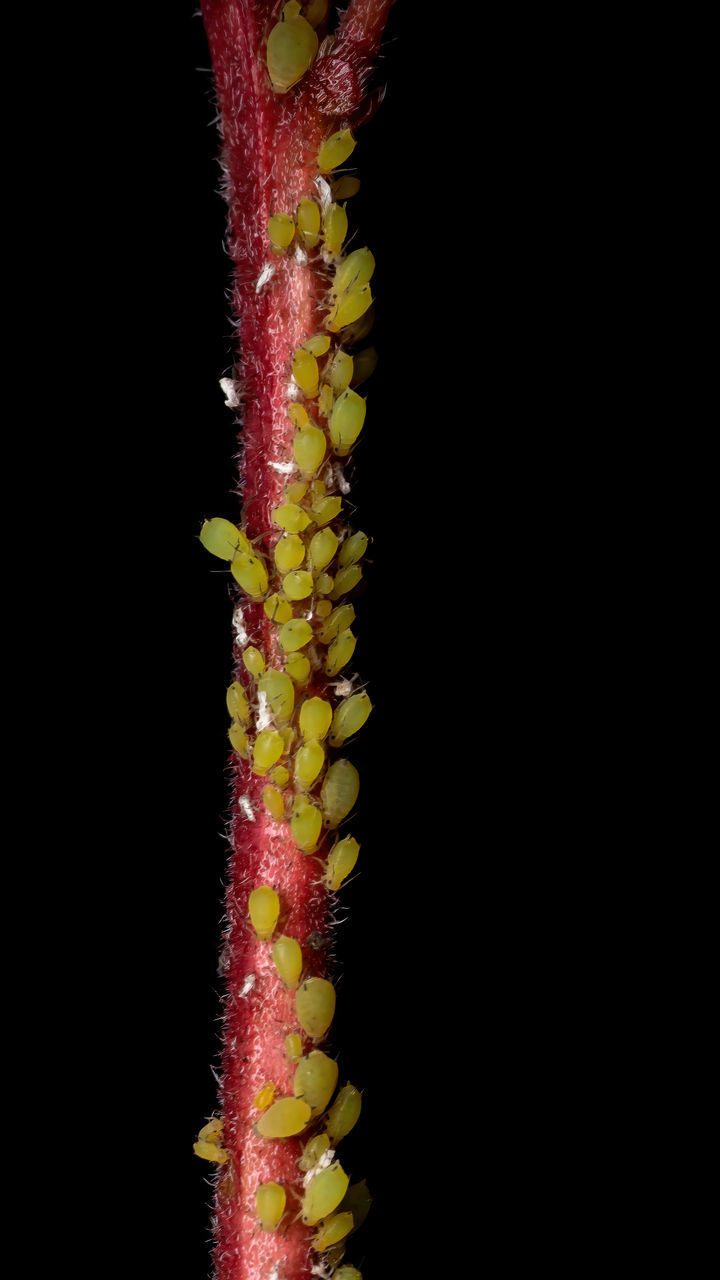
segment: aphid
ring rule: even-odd
[[[340,632],[349,628],[355,617],[355,610],[353,604],[344,604],[334,608],[327,620],[318,634],[318,639],[325,644],[329,644]]]
[[[303,965],[302,951],[299,943],[294,938],[283,935],[275,941],[272,951],[272,958],[279,975],[285,986],[291,990],[295,990],[299,983]]]
[[[254,646],[248,646],[243,653],[243,662],[249,673],[255,677],[259,676],[265,669],[265,661],[263,656],[259,650]]]
[[[266,616],[273,622],[279,625],[289,620],[293,615],[292,607],[288,600],[276,592],[266,598],[264,602],[263,607]]]
[[[263,802],[271,817],[276,821],[281,821],[284,816],[284,801],[281,792],[271,785],[264,788],[262,795]]]
[[[285,751],[288,752],[292,747],[294,741],[295,735],[294,729],[290,725],[282,726],[279,731],[283,739]]]
[[[318,697],[313,697],[304,700],[300,707],[299,718],[299,725],[305,741],[323,739],[327,733],[332,722],[333,711],[330,702]]]
[[[291,718],[294,710],[295,690],[291,678],[284,672],[272,669],[261,675],[258,681],[258,693],[264,695],[275,722],[278,727],[287,723]]]
[[[217,1142],[222,1138],[224,1126],[224,1121],[220,1118],[214,1117],[202,1127],[198,1134],[198,1141]]]
[[[293,803],[293,814],[290,824],[293,837],[300,850],[305,853],[311,853],[316,849],[322,830],[322,813],[320,809],[309,801],[303,796],[297,795]]]
[[[330,828],[336,828],[351,811],[355,804],[359,793],[359,775],[354,765],[348,759],[339,759],[328,769],[321,792],[325,821]]]
[[[318,48],[318,38],[312,25],[300,15],[301,4],[297,0],[293,0],[283,7],[282,20],[273,27],[268,36],[266,57],[268,73],[275,92],[284,93],[297,83],[310,68]]]
[[[228,736],[234,750],[243,758],[247,759],[249,756],[249,741],[247,735],[241,725],[236,722],[234,722],[228,731]]]
[[[333,399],[333,389],[327,382],[321,383],[320,392],[318,398],[318,413],[327,419],[332,409]]]
[[[286,532],[297,534],[301,533],[310,523],[310,516],[302,507],[293,502],[289,502],[273,509],[271,515],[273,522]]]
[[[326,600],[319,600],[315,607],[315,613],[318,618],[327,618],[332,611],[332,605],[330,601]]]
[[[315,584],[316,595],[327,595],[334,589],[334,577],[324,572],[317,577]]]
[[[373,254],[366,246],[353,251],[337,266],[333,283],[333,290],[337,295],[351,288],[358,288],[368,283],[374,273],[375,261]]]
[[[324,432],[318,427],[311,425],[302,427],[295,435],[293,442],[293,451],[297,464],[303,472],[314,473],[321,465],[325,456],[326,448],[326,440]]]
[[[230,569],[233,576],[238,583],[253,600],[261,600],[267,591],[268,583],[268,576],[264,565],[258,557],[251,553],[239,552],[231,562]]]
[[[281,757],[285,749],[285,743],[280,733],[273,730],[262,730],[257,735],[253,749],[253,772],[260,777],[264,776]]]
[[[293,219],[289,214],[283,213],[273,214],[269,219],[267,226],[269,238],[274,252],[281,253],[287,249],[293,240],[295,232],[295,224]]]
[[[328,1113],[326,1121],[326,1131],[333,1147],[352,1130],[359,1118],[361,1110],[362,1100],[361,1093],[349,1082],[339,1092]]]
[[[306,6],[305,18],[314,27],[318,26],[326,17],[329,5],[329,0],[311,0]]]
[[[274,548],[274,559],[279,572],[283,574],[300,567],[305,559],[306,549],[300,535],[283,533]]]
[[[278,919],[280,910],[280,902],[277,893],[269,886],[261,886],[251,891],[248,904],[250,918],[254,929],[259,939],[266,940],[271,937]]]
[[[298,230],[306,248],[311,249],[316,247],[320,238],[321,215],[319,206],[314,200],[308,197],[303,197],[297,208],[296,218]]]
[[[283,1187],[275,1182],[268,1182],[258,1187],[255,1194],[257,1215],[263,1230],[268,1231],[274,1231],[279,1224],[285,1211],[286,1201],[286,1193]]]
[[[267,1109],[272,1103],[277,1092],[277,1088],[273,1082],[268,1082],[262,1086],[254,1100],[254,1105],[256,1109],[263,1111]]]
[[[238,550],[250,552],[252,547],[245,534],[232,523],[224,518],[215,517],[204,522],[200,532],[200,541],[204,548],[217,557],[231,562]]]
[[[315,740],[311,740],[299,749],[295,757],[294,771],[296,784],[303,788],[310,789],[320,774],[325,762],[325,753],[321,745]]]
[[[348,218],[343,206],[333,202],[326,208],[323,219],[323,230],[324,246],[327,253],[334,257],[340,253],[348,230]]]
[[[366,1219],[372,1204],[372,1199],[365,1180],[352,1185],[349,1189],[340,1207],[343,1212],[351,1212],[353,1217],[354,1228],[358,1229]]]
[[[359,855],[360,845],[353,837],[346,837],[335,845],[328,856],[324,881],[325,885],[332,891],[337,891],[355,866]]]
[[[332,599],[338,599],[353,589],[358,584],[362,577],[362,569],[358,564],[353,564],[340,569],[335,577],[333,590],[331,594]]]
[[[361,432],[366,414],[366,401],[352,389],[348,388],[335,401],[329,421],[329,432],[335,453],[340,457],[347,455]]]
[[[296,481],[286,487],[285,493],[286,503],[292,505],[299,504],[307,492],[308,486],[307,481]],[[293,530],[297,532],[300,530]]]
[[[276,786],[281,787],[286,786],[290,778],[290,772],[285,766],[277,765],[270,771],[270,779]]]
[[[344,129],[334,133],[324,141],[318,153],[317,159],[318,167],[321,173],[326,173],[337,167],[348,159],[355,147],[356,143],[349,129]]]
[[[289,405],[287,412],[290,419],[297,428],[301,429],[307,426],[310,422],[309,416],[304,406],[296,401]]]
[[[330,1147],[330,1142],[326,1133],[320,1133],[311,1138],[304,1148],[303,1153],[297,1163],[299,1167],[302,1171],[307,1172],[314,1167],[325,1153]]]
[[[347,698],[337,706],[334,712],[331,732],[329,741],[331,746],[335,747],[339,746],[349,737],[359,731],[367,720],[372,709],[372,704],[366,692],[362,691]]]
[[[308,552],[309,562],[315,574],[319,573],[329,564],[336,552],[339,541],[337,536],[331,529],[323,528],[313,535],[310,541]]]
[[[312,1050],[308,1056],[301,1059],[296,1068],[293,1083],[293,1090],[296,1097],[301,1097],[311,1106],[313,1118],[321,1114],[325,1109],[336,1088],[338,1077],[338,1063],[320,1050]]]
[[[233,682],[228,688],[226,694],[226,703],[229,714],[233,719],[246,724],[250,718],[250,709],[245,691],[242,685],[238,682]]]
[[[307,682],[310,675],[311,665],[307,656],[298,652],[295,652],[288,655],[285,666],[286,671],[291,677],[296,685],[301,685]]]
[[[220,1164],[225,1164],[229,1158],[229,1152],[215,1143],[198,1140],[193,1145],[193,1150],[196,1155],[203,1159]]]
[[[338,634],[329,647],[325,662],[325,670],[328,675],[334,676],[349,662],[353,655],[357,641],[351,630],[347,629]]]
[[[327,375],[331,386],[336,395],[340,395],[349,385],[353,375],[354,361],[352,357],[339,348],[334,355]]]
[[[325,1220],[312,1240],[313,1247],[318,1251],[324,1251],[344,1238],[353,1228],[354,1222],[352,1213],[344,1212],[333,1215]]]
[[[319,499],[314,505],[311,512],[318,527],[322,527],[338,516],[342,507],[342,499],[336,495],[328,495]]]
[[[256,1132],[265,1138],[283,1138],[293,1136],[301,1132],[310,1120],[311,1108],[304,1100],[295,1098],[282,1098],[272,1104],[255,1125]]]
[[[290,601],[297,601],[308,598],[313,593],[313,578],[311,572],[304,570],[295,570],[288,573],[283,579],[283,590]],[[285,617],[282,621],[288,621]]]
[[[307,1225],[315,1225],[320,1221],[327,1218],[341,1203],[349,1186],[350,1179],[337,1160],[327,1168],[319,1172],[310,1182],[302,1202],[302,1221]]]
[[[346,330],[343,340],[350,344],[361,339],[369,330],[371,323],[359,327],[357,333],[351,333],[347,327],[362,319],[370,309],[373,299],[369,283],[355,288],[349,289],[341,295],[331,308],[324,324],[330,332],[335,333],[342,329]]]
[[[358,531],[350,536],[342,545],[339,556],[339,566],[344,567],[357,563],[364,555],[367,549],[368,543],[368,537],[364,532]]]
[[[290,1033],[285,1038],[285,1048],[288,1059],[292,1062],[296,1062],[302,1056],[302,1038],[296,1033]]]
[[[354,368],[351,386],[356,388],[364,382],[371,376],[378,364],[378,355],[377,351],[372,345],[361,350],[354,358]]]
[[[316,976],[307,979],[298,989],[295,995],[295,1008],[301,1027],[312,1040],[319,1041],[325,1036],[332,1022],[335,1010],[336,998],[334,987],[328,980]]]
[[[334,180],[332,184],[332,195],[335,200],[339,200],[348,199],[358,193],[361,184],[358,178],[349,174],[343,174]]]
[[[301,347],[294,353],[292,371],[294,380],[303,392],[310,398],[317,396],[319,384],[319,373],[317,361],[314,355]]]
[[[279,634],[279,642],[285,653],[292,653],[308,644],[313,634],[312,627],[306,619],[300,618],[294,618],[283,625]]]
[[[305,350],[315,357],[326,354],[330,345],[330,339],[327,334],[317,333],[301,345],[301,349]]]

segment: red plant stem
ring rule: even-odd
[[[355,127],[368,110],[366,86],[392,0],[352,0],[330,47],[324,47],[305,78],[285,95],[273,92],[265,66],[265,41],[283,6],[262,0],[204,0],[202,5],[218,96],[228,218],[228,249],[234,265],[233,307],[237,320],[241,366],[237,384],[242,416],[240,467],[244,531],[271,564],[274,540],[271,509],[282,502],[294,430],[287,413],[292,351],[322,328],[329,275],[320,255],[272,254],[267,235],[267,220],[273,212],[293,213],[302,196],[318,196],[316,155],[323,139],[339,128]],[[227,892],[224,961],[225,983],[221,1102],[228,1163],[218,1169],[215,1261],[218,1280],[308,1280],[317,1257],[311,1246],[312,1230],[301,1223],[291,1194],[288,1199],[288,1223],[278,1232],[261,1232],[254,1210],[257,1185],[272,1179],[301,1195],[300,1139],[267,1141],[252,1129],[259,1116],[253,1101],[262,1085],[272,1080],[281,1096],[292,1096],[294,1067],[285,1053],[285,1034],[298,1029],[293,996],[280,982],[267,943],[259,941],[247,920],[250,889],[263,884],[274,886],[283,907],[277,930],[297,938],[302,947],[306,975],[325,975],[330,903],[319,858],[299,851],[287,826],[272,821],[262,804],[262,792],[267,780],[252,773],[249,764],[233,755],[231,854]],[[259,605],[237,595],[235,679],[248,683],[240,653],[249,642],[261,650],[269,665],[282,666],[276,629]],[[306,693],[329,697],[327,676],[315,676]]]

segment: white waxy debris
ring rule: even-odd
[[[258,709],[256,717],[256,728],[259,733],[268,728],[273,720],[267,696],[262,690],[258,695]]]
[[[295,471],[296,468],[294,463],[290,462],[281,463],[279,462],[270,462],[269,465],[272,469],[276,470],[278,473],[288,475]]]
[[[347,495],[350,491],[351,487],[345,476],[343,467],[339,463],[335,463],[333,467],[333,475],[334,481],[342,494]]]
[[[305,265],[308,260],[307,254],[300,244],[296,244],[294,256],[296,262],[300,265]]]
[[[306,1188],[315,1177],[332,1163],[335,1155],[334,1149],[330,1148],[321,1155],[318,1160],[305,1175],[303,1181],[303,1187]]]
[[[235,642],[238,646],[243,647],[247,644],[249,637],[244,624],[244,616],[241,606],[238,605],[234,611],[232,620],[235,631]]]
[[[257,294],[269,281],[275,273],[275,266],[269,263],[267,263],[263,268],[256,282],[255,290]]]
[[[351,679],[343,678],[332,687],[338,696],[343,697],[349,696],[351,694],[353,687],[353,680]]]
[[[225,397],[225,406],[232,409],[238,408],[241,402],[237,392],[237,387],[233,378],[224,377],[219,380],[220,387]]]
[[[249,795],[244,795],[238,798],[238,805],[249,820],[255,822],[256,818]]]
[[[315,183],[318,193],[321,210],[324,212],[328,206],[332,203],[332,193],[330,185],[322,176],[318,175],[315,179]]]
[[[253,972],[246,975],[241,988],[238,991],[239,998],[245,999],[254,988],[256,981],[256,976]]]

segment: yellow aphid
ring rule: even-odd
[[[265,941],[271,937],[278,919],[280,910],[280,901],[276,892],[269,886],[261,886],[251,891],[248,905],[251,922],[258,938]]]
[[[321,745],[315,740],[311,740],[299,749],[295,757],[294,771],[295,781],[299,787],[310,789],[319,776],[325,763],[325,753]]]
[[[234,750],[243,758],[247,759],[249,756],[249,741],[247,735],[244,730],[238,722],[234,722],[228,731],[228,736]]]
[[[316,595],[328,595],[334,589],[334,577],[324,572],[317,577],[315,584],[315,589]]]
[[[290,778],[290,772],[285,766],[279,765],[270,770],[270,779],[276,786],[281,787],[286,786]]]
[[[295,1096],[303,1098],[312,1107],[312,1116],[315,1117],[324,1111],[336,1088],[338,1077],[338,1063],[319,1050],[312,1050],[308,1056],[301,1059],[297,1066],[293,1083],[293,1089]]]
[[[306,493],[309,485],[306,481],[296,481],[289,485],[285,491],[285,496],[287,504],[299,504]]]
[[[226,703],[229,714],[235,720],[245,723],[250,719],[250,709],[245,691],[242,685],[238,682],[233,682],[226,691]]]
[[[329,312],[325,324],[331,332],[337,332],[358,321],[368,312],[373,300],[370,285],[366,284],[355,288],[349,289],[340,296]],[[370,329],[363,326],[358,333],[352,335],[352,340],[357,341]],[[343,338],[347,341],[351,341],[351,336],[349,332]]]
[[[283,1187],[275,1182],[268,1182],[258,1187],[255,1194],[257,1215],[263,1230],[268,1231],[275,1231],[285,1213],[286,1200],[286,1193]]]
[[[297,428],[301,429],[305,427],[310,423],[310,419],[306,410],[301,404],[294,402],[289,406],[287,411],[290,419]]]
[[[337,891],[354,868],[358,859],[360,847],[359,843],[352,837],[346,837],[335,845],[328,856],[324,881],[325,885],[332,891]]]
[[[339,566],[344,567],[355,564],[363,557],[367,549],[368,543],[368,537],[364,532],[358,531],[345,540],[340,550],[339,557]]]
[[[296,217],[298,230],[305,247],[311,249],[316,247],[320,238],[320,230],[321,218],[320,209],[317,203],[309,197],[304,197],[298,205]]]
[[[259,1110],[264,1111],[271,1105],[277,1092],[276,1085],[272,1082],[268,1082],[262,1086],[254,1100],[254,1107]]]
[[[302,1171],[307,1172],[314,1167],[329,1148],[331,1144],[326,1133],[321,1133],[316,1135],[307,1143],[300,1158],[297,1163]]]
[[[326,334],[319,333],[314,335],[304,343],[301,348],[316,357],[324,354],[328,351],[330,344],[330,337]]]
[[[254,599],[261,599],[267,591],[268,583],[268,576],[264,564],[255,554],[239,552],[232,561],[230,567],[232,575],[241,587]]]
[[[332,410],[333,398],[333,389],[327,382],[321,383],[320,392],[318,398],[318,413],[323,417],[327,418]]]
[[[329,423],[329,432],[335,453],[339,456],[346,456],[357,439],[362,429],[366,414],[366,401],[352,389],[348,388],[335,401]]]
[[[335,747],[339,746],[347,739],[359,731],[368,719],[372,709],[372,705],[368,695],[365,691],[352,695],[339,704],[334,712],[331,732],[329,741],[331,746]]]
[[[279,731],[284,743],[284,747],[286,752],[290,751],[294,741],[295,735],[294,729],[290,725],[282,726]]]
[[[314,27],[318,26],[326,17],[329,5],[329,0],[310,0],[306,7],[305,18]]]
[[[331,828],[337,827],[351,811],[355,804],[359,793],[359,774],[354,765],[347,759],[340,759],[333,764],[327,772],[321,792],[324,815],[327,825]]]
[[[312,513],[315,523],[320,527],[324,526],[330,521],[338,516],[342,507],[342,499],[336,495],[328,495],[319,499],[314,505],[312,509]]]
[[[285,213],[279,213],[271,216],[268,221],[268,234],[274,252],[278,253],[283,252],[288,248],[294,238],[295,230],[295,224],[293,218]]]
[[[258,694],[264,696],[271,713],[278,727],[286,723],[291,717],[294,709],[295,691],[291,678],[284,672],[276,670],[269,670],[258,679]]]
[[[352,381],[353,388],[356,388],[364,382],[371,376],[378,364],[378,354],[376,349],[372,346],[362,349],[354,358],[354,369]]]
[[[287,672],[291,677],[296,685],[301,685],[306,683],[310,675],[311,669],[311,665],[309,660],[306,655],[299,653],[292,653],[287,656],[285,668]]]
[[[302,971],[303,963],[302,950],[297,940],[283,934],[274,944],[272,952],[272,958],[281,979],[287,988],[294,991],[298,985]]]
[[[337,167],[348,159],[355,147],[356,143],[349,129],[343,129],[332,134],[322,145],[318,153],[317,159],[318,167],[321,173],[326,173]]]
[[[299,714],[299,725],[305,741],[323,739],[331,726],[333,713],[331,703],[316,696],[302,702]]]
[[[336,270],[333,283],[333,289],[336,294],[340,294],[351,288],[358,288],[368,283],[372,276],[375,268],[375,262],[373,253],[365,247],[354,250],[339,264]]]
[[[193,1150],[196,1155],[203,1159],[220,1164],[226,1164],[229,1158],[229,1152],[215,1143],[197,1140],[193,1145]]]
[[[355,617],[355,610],[353,604],[343,604],[343,605],[335,607],[327,620],[318,634],[318,638],[322,643],[327,644],[341,632],[350,627]]]
[[[255,1125],[256,1131],[262,1136],[268,1138],[283,1138],[293,1136],[301,1132],[310,1120],[311,1110],[310,1106],[301,1099],[293,1098],[282,1098],[272,1104]]]
[[[309,562],[315,575],[320,572],[332,561],[337,549],[339,540],[334,532],[327,528],[323,528],[313,535],[308,550]]]
[[[300,4],[292,1],[283,8],[283,20],[274,26],[268,35],[266,55],[267,69],[274,90],[279,93],[285,93],[300,80],[310,67],[318,50],[318,38],[312,25],[299,14]]]
[[[228,561],[232,560],[238,550],[250,552],[251,546],[245,534],[231,522],[219,517],[215,517],[204,522],[200,534],[200,541],[204,548],[217,557]]]
[[[339,1141],[349,1133],[358,1121],[361,1112],[362,1098],[358,1090],[348,1082],[339,1092],[328,1113],[326,1124],[326,1129],[331,1144],[334,1148]]]
[[[318,478],[315,478],[312,483],[311,496],[312,503],[316,501],[320,498],[326,496],[327,488],[324,482]]]
[[[348,387],[353,376],[354,362],[353,358],[339,348],[334,355],[327,375],[334,392],[338,396]]]
[[[327,618],[332,611],[332,605],[330,601],[326,600],[319,600],[315,607],[316,616],[320,618]]]
[[[294,353],[292,370],[293,378],[304,394],[311,398],[317,396],[319,384],[319,372],[316,358],[305,349],[300,348]]]
[[[334,676],[349,662],[353,655],[357,641],[351,630],[347,629],[339,633],[329,646],[325,662],[325,670],[328,675]]]
[[[336,257],[341,251],[348,229],[348,218],[344,208],[340,205],[333,202],[326,208],[323,219],[323,230],[324,246],[327,253]]]
[[[263,803],[273,819],[280,822],[284,816],[284,801],[281,792],[276,788],[272,786],[266,786],[263,791]]]
[[[308,598],[313,593],[313,578],[311,572],[304,570],[294,570],[286,575],[283,579],[283,590],[290,601],[297,601]]]
[[[337,1160],[327,1168],[317,1173],[310,1183],[302,1202],[302,1221],[307,1225],[314,1225],[326,1218],[340,1205],[351,1181]]]
[[[282,573],[286,573],[301,566],[305,558],[306,550],[304,542],[298,534],[291,534],[283,533],[277,543],[274,550],[274,559],[278,570]]]
[[[302,1056],[302,1038],[296,1033],[290,1033],[285,1038],[285,1049],[288,1059],[292,1062],[296,1062]]]
[[[346,200],[358,193],[361,184],[358,178],[349,174],[344,174],[336,178],[332,183],[332,191],[333,199],[338,200]]]
[[[316,426],[308,425],[300,429],[295,435],[293,441],[293,453],[298,466],[303,472],[314,473],[321,465],[324,459],[327,445],[324,432]]]
[[[316,849],[322,830],[322,811],[303,796],[296,796],[293,803],[293,814],[290,825],[294,840],[303,853],[311,853]]]
[[[324,1251],[345,1238],[353,1228],[354,1222],[352,1213],[348,1212],[334,1214],[321,1224],[320,1230],[312,1238],[312,1245],[318,1251]]]
[[[265,659],[259,650],[254,646],[248,646],[243,653],[243,663],[251,675],[258,677],[265,669]]]
[[[295,1007],[301,1027],[312,1040],[318,1041],[325,1036],[332,1022],[336,1004],[336,997],[334,987],[328,980],[317,977],[310,977],[300,986],[295,995]]]
[[[335,600],[340,598],[345,594],[352,590],[358,584],[362,577],[362,569],[358,564],[353,564],[340,569],[335,577],[333,590],[330,597]]]
[[[293,615],[293,609],[287,598],[276,592],[269,596],[264,602],[263,608],[266,615],[271,621],[279,625],[289,620]]]
[[[253,748],[253,772],[260,777],[264,776],[280,758],[285,750],[285,741],[279,732],[272,730],[262,730],[257,735]]]
[[[287,503],[272,510],[271,515],[274,523],[287,532],[297,534],[301,533],[310,523],[310,517],[304,509],[295,503]]]
[[[295,618],[284,624],[280,631],[279,638],[280,645],[286,653],[291,653],[305,646],[312,638],[313,633],[311,624],[305,619]]]
[[[345,1265],[336,1270],[333,1274],[333,1280],[363,1280],[361,1272],[354,1267]]]
[[[224,1126],[224,1121],[220,1118],[213,1118],[202,1127],[198,1134],[198,1141],[217,1142],[222,1138]]]
[[[372,1204],[372,1199],[365,1180],[354,1184],[349,1189],[342,1203],[341,1208],[344,1213],[346,1211],[352,1213],[355,1229],[359,1228],[366,1219]]]

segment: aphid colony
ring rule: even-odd
[[[324,332],[311,335],[292,354],[288,374],[297,390],[287,412],[295,430],[291,451],[297,473],[271,514],[275,530],[272,556],[262,554],[240,527],[218,516],[205,522],[199,537],[205,549],[229,564],[230,573],[251,601],[261,605],[275,636],[273,660],[250,643],[242,651],[245,675],[226,690],[232,748],[258,778],[267,779],[261,798],[272,822],[288,824],[295,844],[304,855],[318,856],[327,832],[334,833],[352,811],[359,793],[359,774],[348,758],[328,759],[363,727],[373,707],[365,690],[333,697],[329,682],[345,670],[355,651],[354,606],[344,598],[360,582],[368,538],[364,532],[351,533],[342,523],[342,500],[318,475],[331,454],[344,459],[352,451],[365,422],[366,404],[355,388],[373,371],[376,355],[371,348],[353,359],[330,335],[353,340],[371,304],[372,252],[363,247],[341,257],[348,224],[345,208],[334,200],[323,209],[308,195],[293,213],[273,213],[268,222],[269,252],[283,255],[295,240],[308,251],[318,249],[333,270]],[[285,1037],[285,1055],[295,1066],[292,1097],[277,1097],[274,1083],[265,1084],[255,1098],[257,1134],[270,1142],[295,1137],[313,1126],[298,1163],[306,1178],[300,1213],[303,1223],[316,1229],[311,1242],[337,1265],[346,1236],[364,1219],[371,1201],[364,1183],[353,1185],[334,1152],[360,1116],[361,1094],[350,1082],[332,1100],[339,1080],[337,1063],[316,1046],[304,1056],[302,1035],[294,1031]],[[304,959],[299,941],[276,931],[283,904],[273,886],[258,883],[249,893],[248,920],[257,938],[268,945],[279,979],[293,996],[298,1027],[315,1046],[329,1033],[335,1010],[335,989],[327,978],[303,977]],[[304,18],[293,0],[267,40],[268,69],[276,92],[285,92],[306,72],[319,47],[314,28],[325,15],[328,0],[311,0]],[[329,892],[338,891],[357,863],[360,844],[349,834],[336,840],[325,856],[322,879]],[[282,1184],[269,1180],[256,1188],[255,1207],[259,1229],[272,1233],[288,1218],[288,1193]],[[319,174],[328,174],[350,156],[356,142],[345,128],[325,140],[316,158]],[[223,1121],[214,1118],[200,1131],[194,1150],[203,1158],[225,1164],[230,1155],[222,1146]],[[334,1271],[335,1280],[363,1280],[356,1268],[345,1265]],[[350,195],[358,188],[355,179],[340,178],[334,193]],[[324,473],[332,484],[332,466]]]

